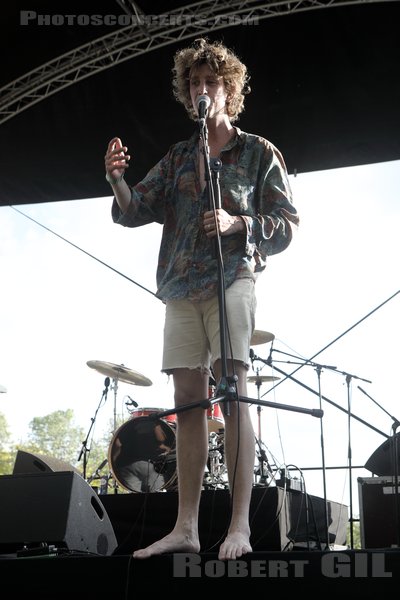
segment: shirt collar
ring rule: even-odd
[[[235,134],[223,148],[222,151],[226,151],[231,149],[237,144],[244,144],[244,138],[239,127],[233,126],[235,130]],[[199,132],[195,131],[189,140],[189,146],[191,152],[196,148],[198,142],[199,136]]]

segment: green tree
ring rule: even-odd
[[[111,466],[108,462],[108,456],[114,433],[114,424],[111,419],[106,430],[95,439],[84,439],[84,430],[75,424],[73,410],[69,409],[65,411],[57,411],[42,417],[35,417],[29,424],[30,429],[27,439],[15,444],[11,441],[11,437],[5,417],[0,412],[0,475],[8,475],[12,473],[18,449],[43,457],[45,463],[47,458],[56,458],[77,469],[93,487],[100,486],[101,480],[108,482],[107,489],[110,494],[117,486],[121,494],[125,492],[112,477]],[[124,422],[120,418],[116,425],[116,430]]]
[[[13,454],[13,450],[11,447],[11,436],[5,416],[0,412],[0,474],[10,474],[12,471],[13,460],[14,460]]]
[[[1,412],[0,415],[0,449],[3,450],[5,446],[9,443],[11,437],[6,419],[6,418]]]
[[[82,429],[73,423],[74,415],[72,408],[65,411],[56,411],[43,417],[35,417],[29,424],[30,430],[27,443],[24,443],[22,449],[35,453],[40,453],[54,457],[74,465],[77,461],[78,451],[83,434]]]
[[[353,548],[356,549],[361,549],[361,543],[360,526],[360,522],[355,520],[354,522],[353,520]],[[348,523],[347,526],[347,544],[350,548],[351,540],[350,523]],[[354,518],[357,519],[357,517]]]
[[[35,417],[29,424],[30,430],[27,440],[18,444],[18,449],[31,453],[59,459],[77,469],[86,479],[93,478],[93,485],[96,486],[101,476],[107,476],[109,472],[108,464],[103,464],[102,470],[97,468],[108,458],[108,450],[112,433],[106,432],[98,439],[84,439],[84,430],[76,425],[74,421],[74,414],[72,408],[65,411],[56,411],[43,417]]]

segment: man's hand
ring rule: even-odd
[[[127,150],[127,147],[122,145],[121,139],[116,137],[111,140],[108,145],[105,157],[105,167],[107,175],[111,178],[116,180],[121,179],[124,175],[125,171],[129,166],[130,155],[126,154]]]
[[[226,236],[245,231],[245,224],[241,216],[231,215],[221,208],[215,210],[215,219],[214,216],[214,211],[206,211],[203,216],[203,224],[205,233],[208,238],[216,237],[216,224],[221,236]]]

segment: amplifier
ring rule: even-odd
[[[400,530],[400,522],[398,518],[400,514],[400,478],[396,487],[395,477],[389,476],[380,477],[358,478],[358,486],[360,513],[360,530],[361,544],[362,548],[387,548],[399,546]]]

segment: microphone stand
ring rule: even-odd
[[[94,416],[91,419],[91,423],[85,439],[82,443],[82,447],[78,457],[78,462],[83,458],[83,477],[86,481],[86,476],[88,457],[90,450],[88,447],[88,440],[96,419],[97,418],[97,414],[102,404],[104,398],[104,404],[107,399],[108,389],[110,382],[110,378],[106,377],[104,382],[105,388],[103,392]]]
[[[237,397],[235,376],[228,377],[226,342],[227,326],[225,308],[225,296],[224,273],[221,244],[217,223],[216,224],[216,236],[214,242],[213,255],[217,262],[218,280],[218,295],[219,317],[220,340],[221,354],[221,380],[217,384],[215,394],[224,393],[224,414],[230,416],[230,408],[228,400]],[[206,185],[208,194],[209,206],[209,210],[215,211],[221,207],[221,198],[219,176],[222,166],[222,162],[215,158],[211,159],[209,155],[208,138],[208,132],[206,123],[200,122],[200,135],[202,140]]]
[[[397,543],[397,547],[400,547],[400,506],[399,485],[398,480],[399,476],[398,453],[399,450],[398,445],[398,437],[397,430],[400,425],[399,421],[387,411],[365,391],[359,386],[357,386],[360,391],[370,399],[393,420],[392,430],[393,434],[392,438],[392,446],[391,450],[392,454],[392,459],[391,464],[394,466],[392,471],[394,477],[395,511],[396,535]]]
[[[354,533],[353,528],[354,524],[353,513],[353,496],[352,491],[353,487],[352,482],[352,458],[351,435],[351,398],[350,383],[353,378],[361,380],[369,383],[373,383],[371,381],[364,379],[353,374],[348,373],[344,371],[336,371],[346,376],[347,394],[347,403],[348,409],[347,413],[348,425],[348,461],[349,483],[349,509],[350,513],[349,517],[350,527],[350,548],[353,549],[354,547]]]
[[[198,407],[208,409],[215,403],[223,403],[225,415],[230,416],[230,401],[235,400],[252,404],[256,403],[260,405],[307,414],[322,419],[323,411],[319,409],[309,409],[260,400],[242,396],[238,396],[236,387],[237,375],[228,376],[226,344],[226,337],[227,329],[226,325],[224,271],[220,238],[217,226],[216,228],[217,235],[215,240],[214,255],[217,261],[220,341],[221,351],[221,379],[217,384],[215,394],[211,397],[195,403],[180,406],[170,410],[154,413],[148,418],[156,419],[163,418],[171,414],[175,414]],[[208,132],[205,118],[200,118],[199,122],[200,136],[203,148],[205,178],[210,210],[221,208],[221,200],[219,180],[219,175],[223,163],[218,159],[210,159],[208,143]]]
[[[263,394],[262,398],[274,390],[286,380],[289,379],[293,381],[305,389],[316,395],[319,395],[317,391],[305,384],[295,377],[292,374],[300,369],[297,369],[291,373],[286,372],[274,365],[273,369],[282,374],[284,378],[277,382]],[[351,413],[352,417],[364,425],[378,433],[387,439],[390,437],[387,434],[355,414]],[[321,396],[324,400],[339,410],[348,414],[348,411],[327,397],[325,396]],[[280,351],[274,348],[273,351],[290,356],[294,356],[284,352]],[[291,364],[301,364],[290,361],[273,361],[276,362],[285,362]],[[267,362],[265,359],[265,364],[271,365],[270,356]],[[337,368],[327,365],[323,365],[323,368]],[[305,361],[302,365],[303,366],[311,361]]]
[[[319,368],[329,368],[341,374],[346,375],[348,408],[346,412],[348,420],[348,460],[349,482],[349,508],[350,514],[349,518],[350,528],[350,547],[354,549],[353,512],[352,476],[352,460],[351,437],[351,415],[352,417],[350,402],[350,383],[352,378],[359,379],[369,383],[373,383],[370,381],[344,371],[338,371],[336,365],[335,367],[327,365],[319,365]],[[298,383],[301,383],[289,374],[286,374],[277,368],[278,372],[283,373]],[[316,363],[306,359],[303,364],[309,364],[316,365]],[[321,391],[319,388],[318,394],[320,398],[322,398]],[[284,352],[280,352],[289,356],[294,356]],[[268,362],[271,364],[271,352]],[[342,408],[330,401],[329,402],[340,408]],[[325,400],[329,400],[326,397]],[[374,429],[372,426],[368,425]]]
[[[326,471],[325,454],[324,443],[323,422],[321,418],[320,425],[320,436],[321,450],[322,472],[323,486],[324,508],[324,522],[326,538],[326,549],[329,549],[329,532],[328,509],[327,498],[326,475]],[[319,404],[320,410],[322,407],[322,402],[321,379],[322,365],[317,365],[315,369],[317,373],[318,381],[318,390]]]
[[[328,508],[326,477],[326,466],[325,455],[324,440],[323,423],[321,418],[320,423],[320,437],[321,451],[322,473],[323,489],[324,511],[324,524],[326,545],[325,549],[329,549],[329,531]],[[306,366],[314,366],[317,373],[318,381],[318,387],[319,409],[323,415],[322,406],[321,372],[323,368],[335,370],[337,366],[325,365],[321,365],[305,358],[303,362],[285,361],[291,364],[298,364]],[[271,348],[269,356],[267,360],[262,359],[254,355],[254,360],[259,360],[272,367],[272,356],[273,348]]]

